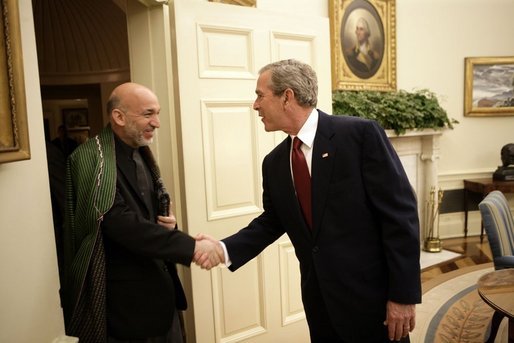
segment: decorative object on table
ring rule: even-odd
[[[502,166],[499,166],[493,174],[493,180],[504,181],[509,181],[514,180],[514,143],[510,143],[503,146],[501,150],[501,154]]]
[[[450,119],[447,114],[446,110],[441,106],[435,94],[429,90],[424,89],[411,92],[403,90],[392,92],[362,91],[345,91],[337,90],[333,92],[332,98],[333,114],[348,115],[370,119],[374,120],[385,129],[392,129],[397,135],[404,134],[407,130],[418,129],[431,129],[438,130],[446,128],[453,129],[453,124],[459,123],[454,119]]]
[[[392,91],[396,90],[396,7],[395,0],[335,0],[329,2],[330,33],[331,38],[332,72],[332,89]]]
[[[444,191],[440,189],[436,191],[436,187],[432,187],[429,194],[429,198],[426,205],[426,220],[425,229],[427,233],[424,240],[423,245],[423,250],[430,252],[440,252],[442,249],[442,245],[441,241],[439,237],[439,210],[442,200]]]
[[[514,115],[514,57],[470,57],[465,59],[465,81],[464,116],[510,116]]]

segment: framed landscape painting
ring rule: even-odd
[[[514,57],[470,57],[465,59],[465,83],[464,106],[465,116],[510,116],[514,115]]]

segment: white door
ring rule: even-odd
[[[258,70],[267,63],[286,58],[295,58],[311,64],[318,73],[320,88],[319,108],[331,109],[329,19],[297,18],[251,8],[191,0],[175,0],[170,6],[172,24],[175,30],[175,51],[179,128],[182,144],[185,208],[186,217],[180,225],[192,235],[203,232],[218,238],[226,237],[245,226],[262,211],[261,196],[261,163],[264,156],[286,136],[282,133],[267,133],[252,107]],[[256,258],[234,273],[225,268],[216,268],[209,272],[191,266],[192,288],[196,341],[200,343],[223,342],[310,342],[301,300],[299,268],[292,246],[287,236],[283,236]]]

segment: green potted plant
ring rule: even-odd
[[[347,91],[337,90],[333,92],[332,100],[333,102],[333,113],[337,115],[347,115],[361,117],[377,121],[383,128],[392,130],[398,135],[404,134],[408,130],[432,129],[437,130],[445,128],[453,129],[453,125],[459,122],[449,118],[445,109],[441,107],[434,93],[426,89],[411,92],[401,90],[393,92],[361,91]]]

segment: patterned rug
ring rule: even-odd
[[[416,328],[411,335],[411,342],[416,343],[473,343],[484,342],[489,335],[491,319],[494,311],[481,300],[476,289],[476,283],[482,275],[494,270],[492,263],[488,263],[464,268],[444,274],[423,284],[423,303],[417,306]],[[507,320],[503,320],[494,343],[507,342]]]

